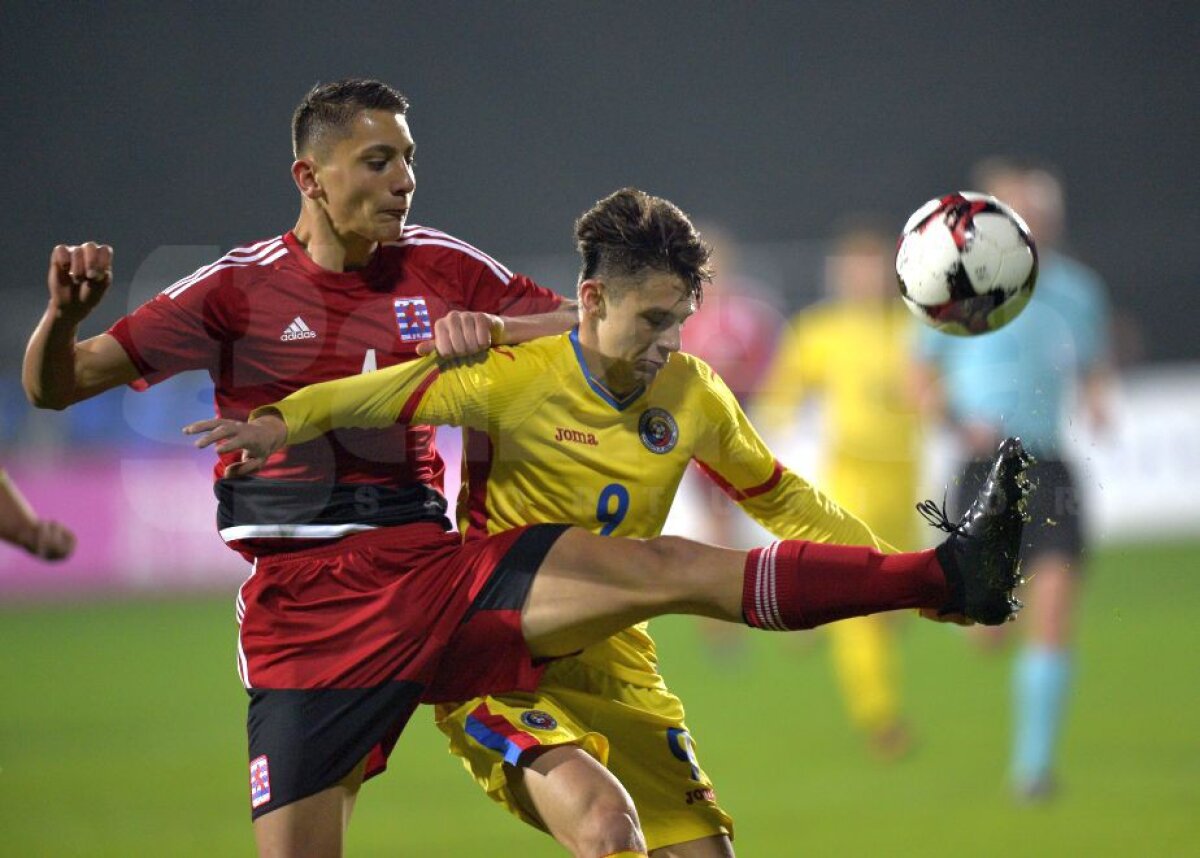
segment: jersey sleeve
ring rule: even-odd
[[[695,458],[700,469],[715,482],[756,521],[778,538],[856,545],[869,545],[882,550],[892,550],[864,524],[798,475],[784,467],[774,456],[751,424],[724,382],[709,370],[701,375],[706,388],[703,408],[706,426],[711,427],[695,450]]]
[[[478,363],[439,362],[435,354],[373,372],[304,387],[281,401],[253,410],[251,418],[276,411],[288,426],[287,444],[304,443],[332,430],[346,428],[383,428],[396,424],[450,425],[496,432],[504,431],[522,420],[554,384],[547,382],[546,364],[535,351],[518,347],[495,347]]]
[[[476,254],[463,254],[460,260],[460,274],[466,286],[465,302],[468,309],[504,316],[517,316],[547,313],[558,309],[563,300],[561,296],[548,289],[537,284],[525,275],[515,274],[482,252],[476,250]]]
[[[238,320],[245,315],[244,300],[238,300],[242,293],[227,287],[227,276],[222,273],[203,276],[201,270],[168,287],[156,296],[116,322],[108,331],[124,349],[142,377],[132,385],[139,390],[158,383],[180,372],[196,369],[216,370],[223,347],[240,336]]]

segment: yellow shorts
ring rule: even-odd
[[[508,788],[504,764],[521,765],[529,749],[566,744],[577,744],[610,769],[632,796],[650,850],[720,834],[732,835],[732,820],[717,804],[712,782],[699,766],[695,743],[687,730],[681,701],[665,689],[631,685],[570,657],[556,662],[549,667],[536,693],[477,698],[462,704],[447,704],[436,706],[437,725],[448,736],[451,753],[463,759],[466,768],[490,797],[530,825],[545,830],[544,825],[520,806]]]

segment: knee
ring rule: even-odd
[[[596,797],[578,820],[574,840],[570,847],[576,858],[597,858],[623,851],[644,852],[646,847],[636,810],[627,796],[612,794]]]

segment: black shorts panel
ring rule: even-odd
[[[247,721],[252,819],[335,785],[351,772],[358,763],[369,755],[367,777],[384,770],[387,756],[418,703],[424,687],[414,682],[398,681],[370,688],[272,689],[251,689]]]
[[[541,524],[528,526],[508,550],[496,566],[495,571],[473,601],[463,623],[467,622],[477,611],[500,610],[522,610],[536,574],[554,543],[571,526],[563,524]]]
[[[1029,469],[1028,474],[1034,486],[1027,501],[1030,519],[1024,526],[1021,559],[1027,569],[1040,555],[1060,552],[1076,562],[1082,556],[1083,544],[1081,500],[1071,468],[1059,459],[1039,459]],[[960,472],[964,475],[955,488],[951,502],[954,520],[961,516],[986,478],[991,462],[976,461],[967,464]],[[1078,569],[1080,564],[1073,562],[1071,568]]]
[[[550,549],[569,526],[545,524],[526,527],[498,561],[491,575],[474,599],[444,650],[435,675],[425,690],[422,703],[455,702],[489,694],[534,691],[539,681],[545,663],[532,657],[522,631],[521,615],[536,575]]]

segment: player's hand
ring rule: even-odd
[[[262,469],[270,455],[285,445],[287,437],[286,423],[278,416],[267,414],[246,422],[222,418],[202,420],[185,426],[183,432],[188,435],[201,435],[194,443],[197,448],[204,448],[216,444],[216,452],[220,454],[241,451],[241,459],[225,466],[225,476],[231,478],[249,475]]]
[[[957,613],[949,613],[943,614],[938,609],[930,608],[923,608],[918,610],[919,615],[925,619],[941,623],[949,623],[961,626],[974,626],[975,622],[969,618],[965,614]]]
[[[85,318],[101,299],[111,283],[113,250],[110,246],[87,242],[79,246],[57,245],[51,253],[48,280],[50,303],[58,318],[68,322],[77,322]]]
[[[73,532],[64,525],[56,521],[39,520],[21,540],[23,546],[31,555],[45,560],[56,561],[69,557],[73,551],[76,543],[76,538]]]
[[[453,310],[437,320],[433,327],[433,338],[418,344],[417,355],[426,355],[435,351],[443,359],[454,359],[474,356],[486,351],[490,346],[504,343],[504,320],[500,317],[489,313]]]

